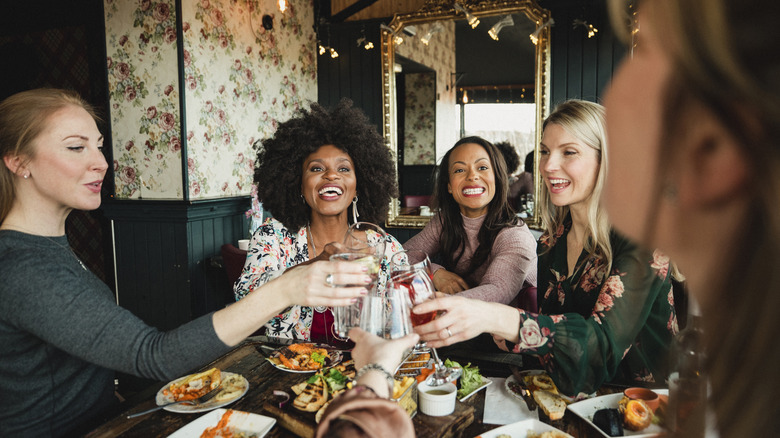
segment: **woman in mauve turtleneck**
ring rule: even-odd
[[[441,262],[432,264],[434,285],[438,291],[481,300],[509,304],[522,288],[536,286],[537,257],[535,240],[527,226],[516,215],[507,200],[508,188],[506,166],[499,150],[493,144],[480,137],[474,136],[461,139],[446,153],[436,171],[433,205],[439,210],[422,231],[404,244],[404,249],[424,250],[432,259]]]

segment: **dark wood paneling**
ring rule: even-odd
[[[339,58],[331,58],[329,54],[318,55],[318,102],[326,106],[333,106],[345,97],[351,99],[356,107],[362,109],[381,134],[382,107],[381,90],[381,66],[379,46],[380,26],[384,21],[373,20],[368,22],[354,23],[344,23],[320,26],[319,38],[323,45],[331,45],[339,54]],[[367,50],[357,45],[357,41],[364,33],[367,39],[374,43],[374,49]]]
[[[117,287],[120,304],[151,325],[165,330],[173,328],[198,316],[223,307],[231,300],[231,287],[221,266],[213,262],[224,243],[232,243],[247,236],[248,224],[244,214],[249,207],[249,197],[191,202],[179,201],[112,201],[103,206],[106,217],[113,222],[116,257]]]
[[[626,52],[626,48],[614,35],[609,22],[605,0],[548,0],[540,2],[542,6],[549,9],[555,22],[551,32],[551,42],[552,48],[551,65],[552,106],[571,98],[576,98],[600,102],[606,90],[608,83]],[[583,20],[595,26],[599,32],[592,38],[588,38],[586,30],[581,26],[574,27],[574,20]]]

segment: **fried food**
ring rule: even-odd
[[[623,416],[624,427],[629,430],[636,431],[640,431],[646,428],[652,423],[653,413],[652,411],[643,400],[634,400],[623,397],[618,404],[618,410]]]
[[[174,401],[183,401],[196,399],[216,388],[220,386],[221,382],[221,371],[216,368],[212,368],[206,371],[188,376],[182,380],[172,383],[167,390],[163,391],[163,395],[170,395]]]
[[[556,394],[560,394],[554,382],[550,376],[544,373],[539,374],[531,374],[523,376],[525,384],[532,393],[538,390],[542,390],[550,392]]]
[[[292,370],[317,370],[323,367],[325,359],[328,359],[328,351],[323,348],[319,348],[310,343],[302,343],[288,346],[281,349],[278,356],[279,361],[286,367]]]

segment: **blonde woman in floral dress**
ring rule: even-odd
[[[492,333],[500,346],[513,352],[536,356],[564,394],[594,393],[604,382],[654,382],[662,386],[667,374],[667,350],[678,329],[674,308],[668,257],[641,249],[612,230],[598,201],[606,179],[607,152],[604,132],[604,108],[592,102],[573,100],[561,104],[545,122],[541,148],[540,172],[544,182],[540,207],[545,229],[538,246],[538,294],[539,314],[492,303],[449,297],[415,307],[415,313],[426,313],[436,308],[448,311],[445,315],[417,329],[423,339],[436,348],[469,339],[483,332]]]

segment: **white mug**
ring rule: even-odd
[[[238,248],[242,250],[248,251],[250,240],[248,239],[240,239],[242,240],[238,240]]]

